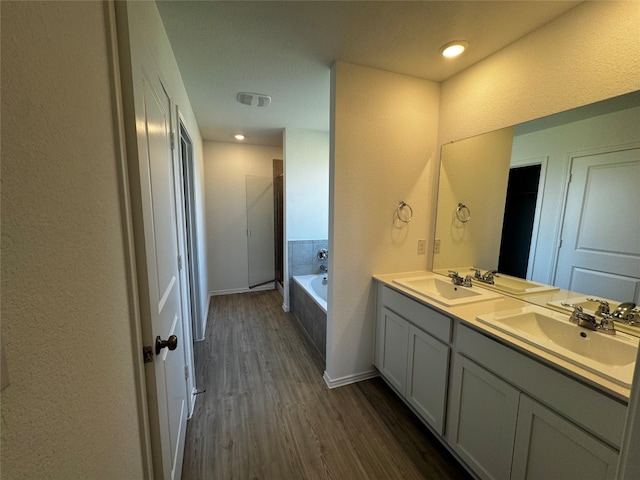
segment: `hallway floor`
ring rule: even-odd
[[[206,339],[195,344],[196,379],[198,390],[207,392],[198,395],[194,416],[188,423],[182,478],[187,479],[399,479],[455,479],[471,478],[380,378],[329,390],[323,380],[324,361],[307,339],[293,314],[282,312],[282,297],[273,290],[213,297],[210,308]]]

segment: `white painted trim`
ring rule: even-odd
[[[195,407],[197,395],[197,389],[194,385],[191,395],[189,415],[187,419],[188,421],[192,418]]]
[[[119,50],[119,40],[116,16],[116,7],[113,0],[104,1],[109,62],[112,90],[112,102],[114,113],[114,125],[116,156],[121,207],[127,289],[129,301],[131,343],[133,351],[133,369],[140,438],[141,458],[144,478],[151,480],[153,476],[153,464],[145,370],[142,352],[143,343],[140,310],[139,289],[137,278],[133,222],[128,169],[128,163],[123,106],[124,102],[122,89]]]
[[[323,378],[327,386],[331,389],[374,378],[379,376],[378,370],[369,370],[371,371],[361,372],[361,373],[344,376],[336,379],[331,379],[326,370],[324,373]]]
[[[258,291],[274,290],[275,288],[274,284],[268,284],[260,286],[251,289],[247,287],[242,288],[212,291],[209,292],[209,297],[215,296],[226,295],[241,293],[246,293]]]
[[[290,312],[290,309],[288,305],[287,305],[283,302],[282,306],[282,310],[287,313]]]
[[[205,310],[202,316],[203,320],[203,327],[202,331],[203,337],[201,340],[195,340],[198,341],[203,341],[206,337],[206,331],[207,327],[211,301],[212,296],[212,292],[209,292],[209,294],[207,297],[207,301],[206,305]]]

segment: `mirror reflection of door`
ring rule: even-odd
[[[541,168],[541,164],[510,168],[506,198],[504,218],[498,265],[498,271],[505,274],[522,278],[527,278],[527,272],[537,201]]]
[[[640,147],[624,150],[580,156],[572,158],[570,182],[567,195],[562,231],[561,243],[556,268],[555,284],[563,288],[622,302],[631,301],[640,302],[640,182]]]
[[[274,234],[274,206],[273,183],[272,178],[246,175],[246,184],[247,226],[248,268],[248,279],[249,289],[275,281]]]

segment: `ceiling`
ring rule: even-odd
[[[581,2],[555,1],[391,1],[385,2],[245,1],[171,1],[157,0],[157,4],[203,137],[211,141],[234,142],[233,134],[246,134],[245,144],[281,146],[284,127],[324,131],[329,130],[330,86],[330,66],[338,59],[357,64],[440,82],[485,58],[574,7]],[[241,91],[265,94],[272,97],[271,105],[262,108],[243,105],[236,101],[236,94]],[[441,45],[460,38],[469,42],[469,49],[458,59],[444,59],[440,54]]]

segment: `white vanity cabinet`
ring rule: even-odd
[[[605,479],[614,479],[626,407],[617,401],[532,360],[464,326],[459,326],[456,345],[459,351],[455,356],[452,378],[448,423],[447,441],[454,450],[481,478],[488,479]]]
[[[512,455],[516,432],[520,392],[514,387],[462,355],[456,355],[453,376],[449,415],[450,421],[448,433],[448,442],[458,454],[481,478],[492,479],[510,479]]]
[[[583,480],[598,479],[614,479],[616,471],[619,452],[581,429],[566,419],[522,393],[520,398],[516,436],[513,453],[513,461],[511,479],[543,480],[557,478],[567,479],[574,478]]]
[[[451,317],[379,281],[377,289],[377,310],[375,364],[387,382],[441,438],[444,444],[481,479],[559,479],[602,480],[614,478],[628,405],[592,385],[566,374],[557,364],[534,356],[460,318]]]
[[[443,434],[447,391],[450,348],[448,344],[451,334],[451,319],[381,284],[378,291],[378,309],[375,362],[382,375],[431,427],[439,434]]]

